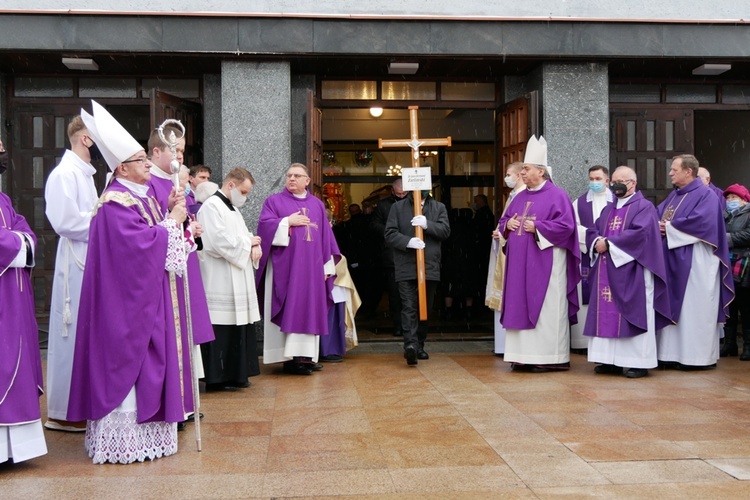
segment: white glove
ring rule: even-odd
[[[424,249],[425,247],[425,242],[420,239],[416,237],[412,237],[409,241],[407,245],[407,248],[418,249]]]
[[[423,229],[427,229],[427,220],[425,216],[424,215],[420,215],[412,218],[411,223],[412,226],[419,226],[423,228]]]

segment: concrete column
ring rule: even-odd
[[[283,176],[291,163],[291,99],[290,66],[289,62],[271,62],[267,63],[223,61],[221,79],[222,158],[221,177],[237,166],[247,168],[254,176],[256,184],[242,211],[249,228],[255,233],[262,203],[268,195],[280,191],[284,184]]]
[[[606,64],[592,63],[544,63],[542,67],[542,91],[540,96],[543,119],[543,134],[548,143],[548,161],[552,169],[554,182],[567,191],[571,198],[577,197],[586,190],[588,168],[597,164],[609,166],[609,113],[608,90],[608,69]]]
[[[204,117],[203,140],[203,164],[212,169],[212,173],[211,180],[220,184],[222,179],[222,149],[223,145],[222,132],[222,110],[221,106],[222,100],[222,78],[220,74],[206,74],[203,78],[203,99],[204,103],[203,112]]]

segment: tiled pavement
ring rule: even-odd
[[[277,366],[263,366],[263,375],[253,378],[253,387],[235,392],[202,394],[203,452],[196,452],[192,424],[180,436],[178,454],[151,462],[126,465],[93,465],[84,452],[83,436],[47,431],[49,455],[25,463],[0,465],[0,498],[251,498],[307,497],[424,498],[746,498],[750,497],[750,362],[722,358],[717,370],[705,372],[653,371],[648,378],[633,380],[618,376],[596,375],[583,355],[573,355],[570,372],[545,374],[511,373],[508,364],[491,353],[491,342],[428,342],[431,359],[408,368],[396,342],[363,343],[340,364],[328,364],[323,371],[310,376],[283,375]]]

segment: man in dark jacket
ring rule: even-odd
[[[395,280],[398,284],[402,305],[401,319],[404,338],[404,355],[409,365],[416,365],[419,359],[429,359],[429,355],[423,350],[427,334],[427,321],[420,322],[418,315],[418,291],[416,261],[416,250],[424,247],[425,259],[425,270],[428,310],[432,307],[436,287],[440,279],[441,243],[451,234],[445,205],[433,199],[427,191],[423,191],[422,216],[414,216],[414,201],[411,193],[401,202],[394,204],[389,213],[385,229],[385,241],[393,250],[394,258]],[[424,241],[415,237],[415,226],[423,227]]]

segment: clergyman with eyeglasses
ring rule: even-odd
[[[326,214],[325,205],[308,190],[310,179],[307,166],[295,162],[287,170],[284,190],[268,197],[262,206],[257,233],[261,238],[262,255],[256,279],[264,320],[264,364],[284,363],[284,372],[300,375],[309,375],[323,367],[317,363],[319,355],[319,336],[328,334],[328,310],[333,304],[331,294],[335,272],[335,260],[339,259],[340,253]]]

